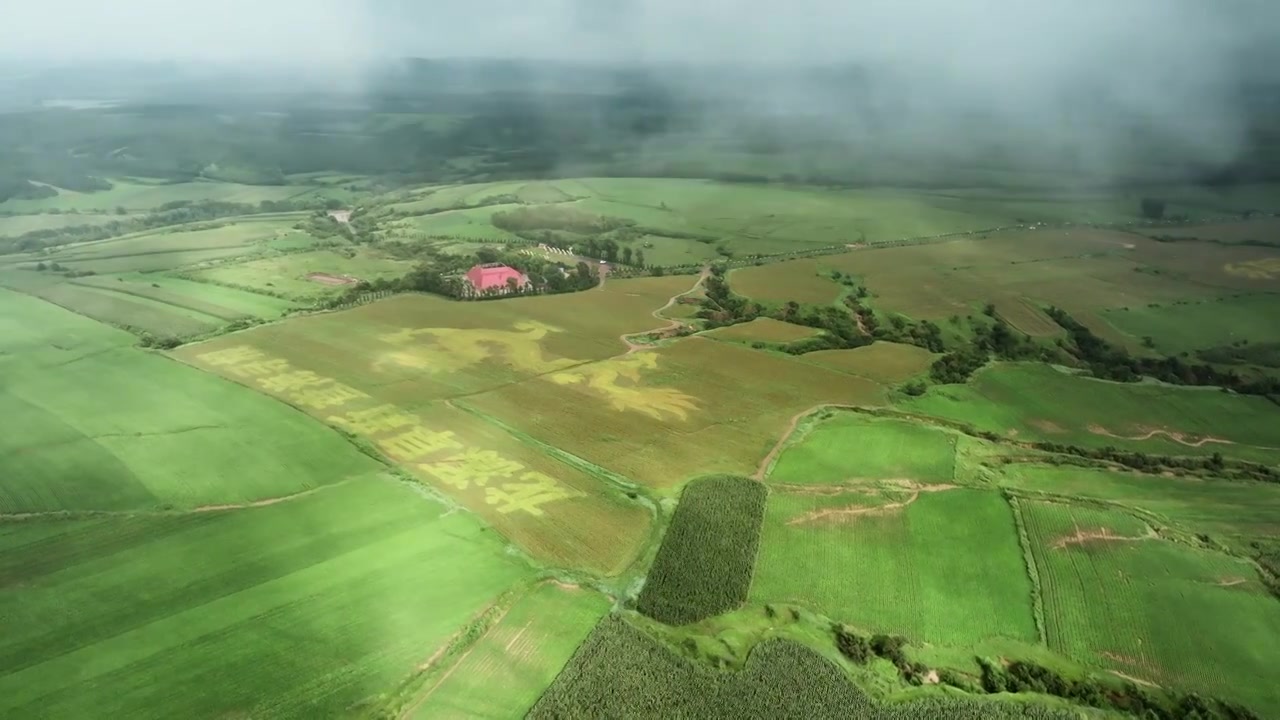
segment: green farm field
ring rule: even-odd
[[[575,650],[609,609],[609,602],[599,593],[576,587],[545,583],[531,590],[501,615],[500,619],[452,664],[440,670],[439,678],[429,679],[427,688],[410,706],[411,717],[423,720],[442,718],[505,720],[528,712],[566,664]]]
[[[133,337],[36,299],[0,290],[5,330],[0,341],[0,361],[6,380],[0,399],[11,428],[0,441],[4,481],[0,483],[0,511],[7,514],[178,508],[262,500],[292,494],[378,471],[379,465],[340,441],[335,433],[312,423],[303,415],[246,389],[159,356],[132,348]]]
[[[762,265],[733,271],[729,277],[735,291],[755,300],[774,303],[793,301],[805,304],[828,305],[840,298],[841,287],[821,270],[819,260],[795,260],[771,265]]]
[[[133,219],[131,214],[120,215],[113,213],[47,213],[0,216],[0,236],[16,236],[35,231],[60,229],[70,227],[100,225],[112,222]]]
[[[1007,465],[999,481],[1001,485],[1027,492],[1108,502],[1146,513],[1158,522],[1175,526],[1194,533],[1208,533],[1225,542],[1246,542],[1251,538],[1265,537],[1273,533],[1275,520],[1280,511],[1280,486],[1267,483],[1206,482],[1195,478],[1164,477],[1156,478],[1139,473],[1097,468],[1028,464]]]
[[[1172,455],[1210,455],[1214,453],[1270,464],[1280,458],[1280,427],[1271,420],[1276,407],[1264,398],[1229,394],[1207,388],[1172,387],[1155,384],[1121,384],[1070,375],[1046,366],[1027,364],[998,364],[979,372],[968,385],[935,387],[922,397],[904,399],[897,404],[903,410],[972,425],[979,429],[1023,440],[1036,440],[1100,448],[1110,446],[1136,451]]]
[[[922,482],[943,483],[952,482],[954,473],[956,434],[906,421],[876,418],[855,413],[840,413],[829,419],[817,421],[807,431],[792,435],[787,446],[768,473],[769,482],[798,485],[833,485],[870,480],[905,479]]]
[[[783,182],[768,152],[720,159],[772,182],[589,176],[611,170],[567,160],[553,171],[584,177],[541,179],[517,168],[542,156],[484,149],[491,138],[530,132],[522,122],[491,125],[485,111],[297,112],[280,121],[307,154],[261,169],[240,149],[206,161],[206,175],[289,185],[123,180],[107,191],[0,203],[0,235],[128,218],[185,200],[199,221],[83,243],[40,246],[0,257],[0,717],[366,718],[653,717],[1255,720],[1280,713],[1272,638],[1280,635],[1280,413],[1272,387],[1280,250],[1266,245],[1273,221],[1236,219],[1280,197],[1271,186],[1038,189]],[[537,242],[571,243],[578,254],[644,251],[644,262],[617,261],[598,285],[574,274],[522,295],[457,299],[425,291],[495,258],[537,278],[579,259],[536,250]],[[1053,305],[1142,361],[1172,354],[1243,375],[1233,389],[1095,380],[1107,362],[1045,312]],[[717,158],[718,146],[673,153],[662,140],[635,158],[672,174]],[[400,152],[423,167],[322,169],[329,141],[372,168]],[[265,200],[301,201],[308,210],[216,217]],[[615,164],[635,149],[612,150],[588,133],[581,144]],[[1143,217],[1146,193],[1165,200],[1166,220]],[[461,156],[432,155],[450,141],[468,146]]]
[[[456,513],[400,484],[368,478],[269,506],[185,514],[6,522],[0,535],[0,562],[7,585],[23,589],[0,596],[7,629],[0,643],[0,710],[6,716],[36,718],[109,717],[333,717],[405,678],[512,583],[528,576],[527,568],[472,516]]]
[[[1031,643],[1038,639],[1032,603],[1032,587],[1021,553],[1012,510],[999,493],[925,485],[907,489],[889,485],[881,498],[866,495],[865,488],[848,490],[845,495],[796,489],[774,490],[768,501],[751,597],[754,602],[794,603],[869,631],[897,633],[918,641],[964,648],[996,636]]]
[[[189,272],[194,279],[254,289],[262,292],[285,295],[291,298],[304,299],[333,294],[342,291],[345,286],[324,284],[307,278],[310,274],[319,273],[341,277],[349,276],[368,281],[402,276],[414,268],[412,263],[377,256],[367,251],[357,251],[353,258],[332,250],[319,250],[283,254],[253,259],[238,263],[222,264]]]
[[[1048,647],[1069,656],[1159,685],[1174,685],[1233,699],[1270,715],[1280,707],[1280,695],[1271,681],[1278,648],[1268,640],[1280,631],[1280,617],[1253,564],[1234,557],[1161,539],[1147,525],[1124,513],[1053,503],[1024,501],[1020,503],[1041,585]]]
[[[257,203],[266,200],[283,200],[305,195],[317,188],[309,186],[273,186],[245,185],[212,181],[160,184],[123,180],[112,180],[113,186],[110,190],[88,193],[60,190],[58,196],[36,200],[12,199],[0,203],[0,209],[22,213],[40,212],[54,209],[93,212],[110,212],[121,206],[129,211],[151,210],[170,202],[210,200],[243,203]]]
[[[1144,338],[1151,338],[1155,349],[1164,354],[1194,353],[1201,350],[1245,344],[1280,343],[1280,294],[1251,294],[1232,297],[1106,311],[1100,314],[1110,324],[1129,337],[1131,346],[1138,347]]]
[[[1051,335],[1059,332],[1038,307],[1052,304],[1074,313],[1214,296],[1212,288],[1187,284],[1175,276],[1142,272],[1144,247],[1162,245],[1132,234],[1116,231],[1084,229],[1012,231],[921,245],[863,249],[824,258],[822,263],[864,279],[876,308],[904,314],[915,319],[944,320],[953,315],[968,315],[990,301],[1012,326],[1031,335]],[[1218,266],[1232,258],[1223,254]],[[1226,253],[1230,249],[1214,248],[1215,252]]]

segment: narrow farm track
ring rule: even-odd
[[[619,340],[627,346],[627,351],[623,355],[628,355],[647,348],[651,346],[637,344],[631,341],[631,337],[665,332],[679,328],[683,323],[677,319],[670,319],[666,325],[658,328],[620,335]],[[652,312],[653,317],[660,320],[665,319],[661,313],[675,304],[680,298],[697,290],[710,274],[710,266],[703,268],[696,281],[689,289],[672,296],[664,305]]]
[[[188,515],[237,510],[268,506],[295,500],[352,482],[353,478],[282,496],[241,503],[231,504],[206,505],[182,510],[123,510],[119,511],[89,510],[46,511],[22,513],[0,513],[0,522],[48,519],[85,519],[111,517],[170,516]]]
[[[806,417],[825,409],[832,409],[851,408],[856,407],[850,405],[824,403],[812,407],[798,413],[791,418],[781,437],[769,452],[761,461],[752,477],[756,480],[763,481],[772,465],[798,427],[801,421]]]

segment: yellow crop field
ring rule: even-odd
[[[692,476],[716,473],[752,474],[798,415],[821,403],[882,404],[883,389],[869,380],[736,345],[692,337],[658,349],[634,353],[510,385],[459,401],[479,412],[496,417],[534,437],[653,488],[671,489]]]
[[[883,383],[899,383],[926,371],[936,356],[927,350],[918,346],[887,342],[877,342],[872,345],[851,349],[824,350],[801,355],[804,361]]]
[[[814,328],[794,324],[766,317],[762,317],[751,321],[709,331],[706,335],[722,340],[755,341],[789,343],[818,335],[820,331]]]

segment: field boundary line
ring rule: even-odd
[[[473,651],[478,644],[491,632],[520,600],[530,595],[537,584],[522,584],[503,592],[488,605],[478,612],[443,643],[429,659],[415,666],[415,672],[404,682],[411,684],[418,680],[424,684],[410,695],[410,703],[394,715],[399,720],[410,717],[452,674]],[[446,671],[437,679],[434,674],[445,667],[441,662],[449,659]],[[434,683],[423,689],[434,678]]]
[[[1044,615],[1042,586],[1038,566],[1035,561],[1029,536],[1018,497],[1006,490],[1001,493],[1012,514],[1018,535],[1026,570],[1032,589],[1032,611],[1039,644],[1047,646],[1047,633]]]
[[[21,513],[0,513],[0,522],[21,522],[30,520],[53,519],[69,520],[118,517],[166,517],[192,515],[248,509],[273,505],[295,500],[318,493],[322,491],[362,480],[362,476],[347,478],[331,483],[310,488],[286,495],[244,502],[212,505],[203,505],[185,509],[159,510],[142,509],[134,510],[72,510],[44,511]]]

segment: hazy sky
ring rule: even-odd
[[[55,60],[160,59],[346,62],[395,56],[494,56],[643,61],[686,60],[811,62],[852,60],[920,64],[938,63],[988,80],[1083,68],[1102,73],[1117,63],[1169,63],[1179,67],[1209,62],[1211,70],[1241,47],[1269,39],[1280,44],[1280,2],[1267,0],[785,0],[311,0],[40,0],[8,3],[0,27],[0,56]]]
[[[941,153],[956,143],[946,127],[968,112],[985,112],[1010,131],[1059,140],[1080,128],[1082,152],[1109,164],[1130,142],[1122,132],[1098,133],[1099,127],[1148,127],[1207,160],[1231,157],[1245,132],[1233,82],[1245,74],[1280,81],[1280,0],[559,0],[39,0],[7,3],[0,29],[0,76],[7,58],[67,63],[117,60],[191,60],[209,68],[229,62],[254,71],[290,69],[303,81],[357,89],[378,61],[405,57],[487,57],[615,61],[628,63],[703,62],[755,65],[855,63],[873,70],[886,94],[855,109],[842,105],[838,86],[760,80],[746,85],[752,100],[787,111],[798,107],[829,116],[861,143],[865,128],[854,115],[870,108],[911,136],[933,140]],[[670,76],[699,86],[696,72]]]

